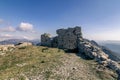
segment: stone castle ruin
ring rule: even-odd
[[[47,33],[45,33],[41,35],[41,44],[42,46],[46,46],[51,47],[51,46],[52,42],[51,44],[52,39],[51,41],[51,35]]]
[[[63,29],[59,29],[55,32],[59,35],[58,36],[51,38],[53,37],[49,36],[51,35],[46,33],[41,35],[41,45],[44,46],[59,48],[64,49],[71,50],[75,50],[76,48],[78,52],[79,50],[78,54],[87,56],[88,57],[91,59],[93,59],[104,66],[106,66],[117,72],[119,76],[118,79],[119,80],[120,80],[120,68],[119,64],[115,61],[109,58],[109,55],[104,52],[101,48],[102,47],[100,47],[91,41],[88,40],[83,38],[82,36],[81,27],[77,26],[73,28]]]
[[[82,38],[81,27],[76,26],[75,28],[61,29],[59,29],[55,32],[59,35],[53,38],[51,38],[50,34],[44,33],[46,34],[41,35],[41,45],[46,46],[53,47],[57,47],[63,49],[71,49],[69,50],[77,49],[78,45],[77,39],[78,40],[80,38]]]

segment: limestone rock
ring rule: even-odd
[[[94,45],[87,40],[82,40],[84,41],[79,41],[78,46],[79,51],[80,53],[84,53],[84,54],[92,59],[95,59],[97,61],[103,61],[107,59],[108,59],[108,55],[103,52],[100,48]]]
[[[109,60],[108,62],[107,60],[108,66],[109,67],[112,69],[116,71],[120,68],[117,62],[113,61],[114,60]]]
[[[97,47],[96,43],[94,44],[89,41],[90,40],[86,40],[82,39],[84,40],[79,40],[78,45],[79,53],[82,54],[86,54],[84,55],[90,58],[96,60],[96,61],[104,66],[106,66],[117,72],[118,72],[118,77],[119,75],[118,80],[120,80],[120,67],[118,63],[117,62],[110,59],[108,54],[105,53],[101,48],[100,46],[99,48],[99,44]]]
[[[22,47],[31,46],[33,44],[29,42],[22,42],[15,45],[15,46],[19,48]]]
[[[0,45],[0,51],[4,51],[2,52],[10,50],[11,48],[15,48],[15,45],[13,44],[9,44],[7,45]]]

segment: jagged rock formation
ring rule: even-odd
[[[120,61],[120,58],[117,53],[112,51],[106,47],[102,46],[101,47],[101,48],[105,53],[109,55],[110,59],[111,59],[118,62]]]
[[[59,29],[55,32],[57,32],[58,36],[57,36],[53,38],[52,38],[47,34],[45,34],[41,35],[41,43],[43,46],[56,47],[64,49],[69,49],[67,50],[71,49],[70,50],[78,49],[79,53],[80,54],[84,55],[90,58],[91,59],[93,59],[104,66],[106,66],[110,68],[118,73],[119,76],[120,72],[120,68],[117,62],[110,59],[109,55],[105,53],[99,45],[94,41],[90,41],[86,39],[85,40],[82,36],[81,27],[78,27],[78,26],[74,28],[63,29]],[[119,80],[120,80],[120,78],[118,79]]]
[[[78,43],[78,47],[79,53],[83,54],[87,56],[92,59],[94,59],[100,63],[103,61],[107,60],[108,59],[108,55],[103,52],[100,48],[90,43],[90,41],[84,40],[80,40]]]
[[[94,40],[89,41],[92,42],[90,43],[102,49],[102,51],[106,53],[108,56],[109,54],[109,58],[115,61],[119,62],[120,60],[120,59],[117,53],[114,52],[107,48],[108,47],[98,45]]]
[[[117,72],[119,72],[120,67],[118,63],[117,62],[110,59],[109,56],[110,55],[108,55],[102,51],[102,49],[97,46],[93,45],[89,40],[86,40],[82,39],[84,40],[79,40],[78,47],[79,53],[82,54],[83,54],[88,57],[95,60],[96,61],[106,67],[108,67]]]

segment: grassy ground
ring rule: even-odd
[[[81,58],[74,53],[65,53],[63,50],[55,48],[40,47],[34,46],[30,46],[28,47],[16,48],[15,50],[11,51],[7,51],[5,55],[0,55],[0,80],[37,80],[116,80],[117,76],[114,72],[106,68],[102,68],[102,67],[92,60],[85,60]]]

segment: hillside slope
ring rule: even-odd
[[[75,54],[76,53],[65,53],[63,50],[55,48],[41,47],[34,46],[30,46],[28,47],[16,48],[15,50],[11,51],[7,51],[6,54],[2,55],[0,55],[0,80],[37,80],[117,80],[117,74],[111,70],[101,66],[96,62],[92,60],[87,60],[83,59]]]

